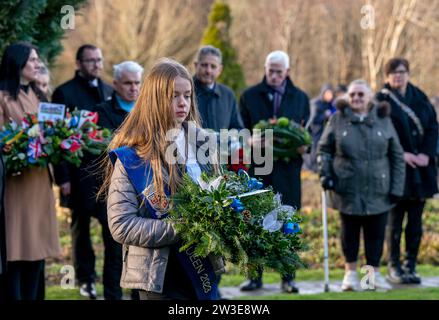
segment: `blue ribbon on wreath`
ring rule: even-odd
[[[240,199],[234,198],[232,202],[231,206],[233,210],[239,213],[241,213],[245,208],[243,204]]]
[[[286,234],[295,234],[299,232],[300,231],[300,227],[298,223],[292,222],[288,222],[284,224],[283,229],[283,233]]]

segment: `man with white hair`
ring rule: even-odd
[[[284,51],[272,51],[266,58],[265,65],[265,75],[262,82],[245,90],[241,96],[240,101],[240,108],[241,114],[245,127],[250,130],[261,120],[268,120],[272,118],[286,117],[304,126],[308,121],[310,114],[309,99],[305,92],[304,92],[294,85],[289,76],[290,68],[289,57]],[[264,184],[273,186],[274,190],[282,195],[282,202],[287,205],[300,209],[301,205],[301,185],[300,174],[303,161],[301,155],[297,158],[287,161],[281,160],[273,162],[273,169],[271,173],[267,175],[260,176],[263,180]],[[295,275],[287,274],[282,276],[282,291],[290,293],[299,291],[293,280]],[[262,287],[262,270],[260,270],[258,278],[252,279],[241,287],[241,290],[246,291],[256,290]],[[302,154],[306,151],[306,147],[299,147],[298,152]],[[250,173],[253,173],[256,166],[257,165],[253,164]]]
[[[98,125],[109,129],[113,131],[119,127],[134,106],[139,95],[142,73],[143,75],[143,68],[137,63],[133,61],[125,61],[119,64],[118,64],[113,67],[113,83],[114,91],[110,100],[96,106],[93,110],[99,113],[99,120]]]

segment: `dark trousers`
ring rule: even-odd
[[[264,186],[272,186],[274,190],[282,195],[282,204],[293,206],[297,209],[301,209],[301,172],[302,160],[298,159],[288,163],[282,160],[273,162],[273,170],[271,174],[257,177],[262,179]],[[252,170],[249,174],[253,174]]]
[[[388,223],[388,243],[390,255],[389,261],[392,266],[400,266],[400,244],[404,217],[407,212],[407,223],[405,227],[405,233],[406,253],[405,257],[406,261],[406,267],[413,271],[416,267],[416,263],[422,236],[422,214],[425,205],[425,201],[417,199],[418,200],[402,200],[391,210]]]
[[[4,272],[0,274],[0,303],[7,300],[7,294],[6,281],[6,277],[5,270],[2,271]]]
[[[91,215],[77,210],[72,210],[72,222],[71,226],[73,247],[73,259],[77,280],[81,283],[94,282],[96,277],[95,268],[95,256],[90,236],[90,227]],[[112,237],[109,228],[106,214],[102,214],[96,217],[101,225],[102,229],[102,236],[104,244],[104,267],[103,274],[104,298],[108,300],[120,300],[122,297],[122,290],[120,286],[120,281],[122,269],[122,249],[121,244],[117,243]]]
[[[294,280],[295,278],[295,272],[291,274],[281,275],[281,278],[283,282],[288,281]],[[260,268],[257,270],[258,274],[257,278],[252,279],[250,280],[262,282],[263,269],[261,268]]]
[[[45,300],[45,260],[43,260],[42,271],[41,269],[39,284],[38,289],[37,296],[36,300]]]
[[[382,254],[385,235],[385,227],[386,227],[388,212],[367,216],[361,216],[345,214],[341,213],[341,241],[343,253],[347,263],[357,262],[360,242],[360,232],[362,228],[364,237],[366,260],[367,264],[378,268]]]
[[[4,277],[5,295],[7,300],[36,300],[38,296],[39,284],[41,277],[41,273],[44,267],[44,260],[39,260],[37,261],[18,261],[8,262],[7,267],[7,271]]]
[[[273,170],[271,174],[257,177],[261,178],[265,186],[271,185],[275,192],[282,194],[282,202],[283,204],[292,206],[298,210],[301,208],[301,177],[300,177],[302,162],[301,158],[288,163],[282,160],[273,162]],[[295,273],[291,274],[282,275],[282,281],[290,281],[295,279]],[[261,268],[258,272],[258,278],[251,280],[262,281],[262,275],[263,271]],[[249,174],[254,175],[253,167]]]

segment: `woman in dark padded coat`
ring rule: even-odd
[[[404,158],[406,165],[406,175],[404,193],[403,197],[394,209],[390,212],[388,245],[390,253],[388,279],[394,283],[420,283],[421,279],[416,272],[416,262],[422,235],[422,214],[426,199],[431,197],[438,192],[437,183],[436,150],[438,138],[438,125],[435,111],[428,98],[421,90],[409,82],[409,63],[406,59],[394,58],[388,61],[385,66],[386,83],[377,95],[378,101],[388,101],[391,106],[391,118],[404,151]],[[405,215],[407,215],[407,223],[405,229],[405,263],[401,266],[400,257],[400,243],[402,232],[402,225]]]
[[[366,259],[366,264],[375,268],[374,289],[391,289],[379,272],[380,260],[382,254],[388,213],[395,205],[396,199],[402,196],[404,185],[404,167],[403,152],[396,133],[389,116],[389,105],[385,103],[379,104],[372,99],[372,91],[364,80],[355,80],[348,86],[348,103],[342,100],[337,103],[338,110],[330,119],[324,131],[318,146],[318,155],[322,188],[330,190],[329,197],[331,207],[339,211],[341,219],[341,238],[346,270],[342,285],[342,291],[359,290],[359,280],[356,272],[361,229],[363,231]]]

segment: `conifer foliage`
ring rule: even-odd
[[[213,45],[221,50],[223,57],[223,70],[218,80],[220,82],[232,88],[237,98],[246,86],[243,72],[241,67],[237,60],[237,55],[235,50],[231,43],[229,33],[232,21],[231,11],[229,6],[221,1],[215,1],[212,6],[208,21],[208,25],[204,33],[202,41],[202,45]]]
[[[40,55],[51,64],[55,58],[62,50],[61,40],[64,34],[68,29],[62,28],[61,21],[68,11],[62,13],[61,10],[66,4],[72,7],[76,12],[87,0],[70,0],[67,2],[63,0],[2,0],[0,7],[0,55],[2,55],[6,47],[11,44],[18,41],[28,41],[39,47]]]

